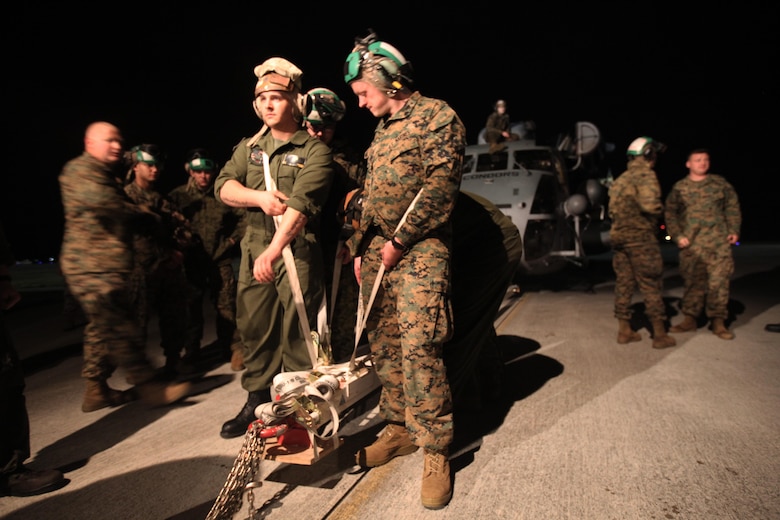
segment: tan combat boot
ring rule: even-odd
[[[243,353],[243,345],[234,345],[232,348],[232,352],[231,356],[230,365],[232,371],[237,372],[241,371],[245,369]]]
[[[374,443],[369,446],[358,451],[356,455],[356,461],[360,466],[369,468],[379,466],[385,464],[395,457],[407,455],[417,451],[418,447],[413,443],[405,426],[393,424],[388,424]]]
[[[421,490],[421,501],[423,506],[428,509],[440,509],[446,506],[449,502],[452,496],[452,487],[450,473],[450,468],[447,450],[440,452],[424,449],[424,467]]]
[[[685,314],[683,321],[669,329],[669,332],[676,333],[695,331],[697,328],[697,321],[693,316]]]
[[[617,342],[620,344],[626,344],[630,342],[634,342],[641,341],[641,335],[637,332],[632,329],[629,320],[625,319],[619,319],[619,328],[617,338]]]
[[[712,332],[720,338],[726,340],[730,340],[735,337],[733,333],[728,330],[724,323],[724,319],[720,318],[712,318]]]
[[[136,387],[141,400],[149,407],[155,407],[162,406],[174,403],[186,397],[192,391],[192,386],[190,382],[173,383],[169,383],[157,381],[149,381]]]
[[[86,413],[98,410],[103,408],[120,406],[134,400],[134,392],[130,391],[122,391],[110,388],[105,380],[90,379],[86,381],[86,389],[82,404],[82,411]]]
[[[653,338],[652,347],[656,349],[662,349],[674,346],[676,345],[676,340],[667,334],[663,320],[652,320],[653,334]]]

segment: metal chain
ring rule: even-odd
[[[225,483],[205,520],[229,520],[240,510],[242,497],[245,491],[247,492],[250,510],[250,520],[254,520],[254,496],[253,489],[261,487],[262,483],[259,479],[260,463],[264,455],[265,445],[266,440],[258,434],[264,426],[261,421],[254,421],[245,435],[244,442]]]

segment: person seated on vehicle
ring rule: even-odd
[[[490,147],[490,152],[494,153],[502,151],[506,147],[505,142],[519,140],[521,136],[511,132],[510,116],[507,112],[507,104],[505,100],[499,99],[494,106],[494,110],[489,116],[486,123],[485,132],[485,138]]]

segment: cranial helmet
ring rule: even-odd
[[[304,114],[308,112],[306,105],[308,97],[301,93],[302,87],[302,71],[290,61],[280,57],[271,57],[253,69],[258,80],[254,90],[255,99],[253,103],[253,107],[258,117],[262,119],[261,113],[256,101],[259,93],[270,91],[280,91],[288,93],[293,96],[296,109],[294,114],[297,121],[301,121]]]
[[[379,88],[387,90],[389,95],[393,95],[398,91],[404,89],[412,90],[414,82],[411,63],[394,47],[386,42],[376,40],[376,34],[370,30],[370,34],[364,38],[355,40],[355,45],[352,51],[347,57],[344,66],[344,80],[348,84],[358,79],[364,78]]]
[[[264,91],[274,91],[299,92],[302,88],[301,80],[302,72],[299,68],[284,58],[274,57],[269,59],[254,68],[254,72],[258,79],[255,89],[255,96]]]
[[[188,152],[185,167],[195,171],[204,171],[213,172],[218,169],[217,163],[211,158],[212,156],[208,150],[201,148],[197,148]]]
[[[141,144],[132,148],[129,153],[129,158],[133,165],[142,162],[152,166],[161,166],[165,158],[162,152],[156,144]]]
[[[309,90],[307,93],[310,103],[310,108],[308,113],[304,118],[313,125],[323,125],[327,126],[334,125],[344,117],[346,110],[346,105],[334,92],[326,88],[319,87]]]
[[[506,101],[502,99],[498,99],[495,104],[495,108],[497,108],[500,106],[506,107],[507,105]]]
[[[657,158],[657,153],[663,153],[666,149],[666,145],[646,136],[643,136],[635,139],[629,146],[627,152],[628,159],[632,160],[638,157],[642,157],[649,161],[653,161]]]

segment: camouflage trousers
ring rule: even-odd
[[[203,310],[203,302],[207,298],[216,311],[216,329],[217,341],[221,349],[230,349],[236,344],[240,345],[240,339],[236,326],[236,307],[237,283],[235,273],[231,263],[221,265],[212,265],[207,268],[196,271],[188,270],[187,277],[189,281],[191,293],[190,302],[190,317],[185,348],[186,352],[193,352],[199,349],[204,333],[205,322]]]
[[[383,418],[392,423],[405,424],[414,443],[425,448],[438,451],[450,445],[454,434],[452,406],[452,396],[443,359],[443,343],[452,337],[452,315],[449,297],[449,253],[437,240],[427,240],[415,245],[392,270],[385,272],[366,325],[373,361],[382,386],[380,401],[380,412]],[[361,262],[362,302],[368,302],[378,271],[381,249],[386,239],[375,236]]]
[[[160,336],[160,344],[166,357],[178,357],[184,347],[185,336],[189,320],[189,311],[190,289],[182,268],[167,268],[161,266],[147,273],[140,267],[135,268],[132,276],[131,291],[131,296],[135,311],[136,318],[141,328],[145,345],[147,339],[149,321],[153,312],[157,313]]]
[[[679,269],[684,281],[684,289],[681,307],[682,313],[698,318],[703,308],[708,319],[718,318],[728,319],[728,305],[730,290],[730,278],[734,271],[734,263],[730,246],[727,248],[702,250],[693,245],[687,248],[681,249],[679,253]]]
[[[71,292],[78,301],[88,321],[84,329],[82,378],[104,380],[109,378],[118,366],[126,370],[130,379],[137,384],[150,379],[154,374],[154,369],[146,356],[143,333],[136,319],[129,292],[129,273],[90,273],[86,274],[65,274],[66,281]]]
[[[359,287],[353,271],[352,262],[342,266],[335,300],[331,310],[330,330],[331,336],[330,341],[332,350],[335,360],[342,361],[349,359],[355,347],[355,333]],[[328,297],[332,297],[332,286],[328,290]]]
[[[665,306],[662,298],[663,286],[662,280],[663,270],[663,262],[660,251],[660,246],[654,242],[642,245],[627,247],[617,247],[613,249],[613,267],[616,277],[614,308],[614,316],[618,319],[630,319],[632,314],[631,305],[633,296],[638,288],[643,296],[646,309],[645,313],[650,320],[666,320]]]

